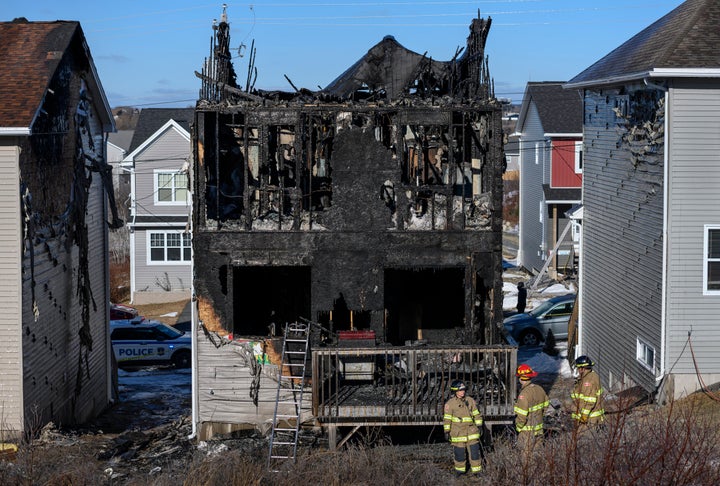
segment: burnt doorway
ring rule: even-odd
[[[386,335],[389,342],[394,345],[403,345],[408,341],[426,340],[431,343],[453,342],[455,333],[447,330],[464,327],[465,305],[465,267],[460,267],[446,268],[386,269],[384,275],[386,322]]]
[[[233,280],[233,303],[234,333],[238,335],[265,336],[272,334],[273,328],[276,335],[281,334],[284,323],[297,321],[300,317],[309,318],[311,305],[311,274],[310,267],[277,266],[270,267],[266,266],[260,267],[252,266],[248,267],[234,267]]]

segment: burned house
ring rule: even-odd
[[[294,92],[256,90],[252,53],[246,80],[241,83],[230,60],[228,25],[225,16],[216,27],[212,53],[198,76],[203,80],[194,128],[193,225],[194,293],[198,325],[196,423],[257,423],[267,419],[258,390],[263,388],[259,366],[277,365],[278,339],[286,323],[302,320],[314,323],[313,347],[333,346],[339,337],[362,336],[362,344],[384,348],[427,346],[477,346],[498,344],[502,313],[501,250],[502,152],[501,105],[495,99],[484,48],[491,20],[473,19],[466,45],[449,61],[438,61],[405,48],[389,35],[325,88],[315,92],[293,86]],[[247,342],[247,383],[239,384],[238,360],[230,361],[221,344]],[[266,399],[275,403],[275,385],[264,385],[273,392]]]
[[[50,421],[60,424],[82,423],[103,411],[113,399],[111,356],[108,325],[109,303],[108,226],[115,228],[122,226],[114,205],[111,170],[106,161],[105,134],[115,129],[113,118],[80,23],[73,21],[33,22],[20,18],[10,22],[0,22],[0,91],[4,94],[0,114],[0,270],[3,277],[0,292],[3,311],[0,315],[1,369],[0,378],[0,437],[10,440],[38,430]]]

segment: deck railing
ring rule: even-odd
[[[450,384],[455,380],[462,380],[467,387],[467,394],[477,401],[479,409],[488,422],[509,422],[512,418],[516,387],[515,371],[517,360],[517,348],[509,346],[458,346],[454,347],[399,347],[331,348],[312,351],[312,372],[313,414],[319,422],[346,425],[396,424],[431,425],[442,423],[444,404],[450,396]]]

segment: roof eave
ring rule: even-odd
[[[659,79],[660,78],[720,78],[720,68],[657,68],[649,70],[622,75],[576,82],[570,82],[563,84],[563,89],[580,89],[592,86],[625,84],[631,81],[640,81],[647,78]]]
[[[0,136],[28,136],[32,133],[30,127],[0,127]]]
[[[544,137],[557,138],[566,138],[564,137],[571,138],[582,137],[583,133],[582,132],[570,133],[555,133],[545,132],[547,133],[543,133]]]

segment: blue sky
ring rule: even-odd
[[[469,1],[435,0],[398,1],[323,0],[269,0],[252,3],[226,1],[236,73],[240,81],[246,78],[249,47],[254,39],[256,48],[257,88],[293,90],[283,75],[288,76],[296,86],[312,89],[327,85],[386,35],[392,35],[405,47],[438,60],[451,60],[457,48],[464,46],[470,22],[480,9],[481,17],[492,17],[492,25],[486,47],[491,75],[494,79],[496,95],[520,103],[527,81],[564,81],[571,78],[680,4],[682,0],[486,0]],[[81,22],[104,88],[111,106],[193,106],[201,83],[194,75],[209,54],[213,19],[220,19],[223,2],[212,3],[201,0],[114,0],[1,0],[0,19],[6,21],[22,16],[32,21],[77,20]]]

